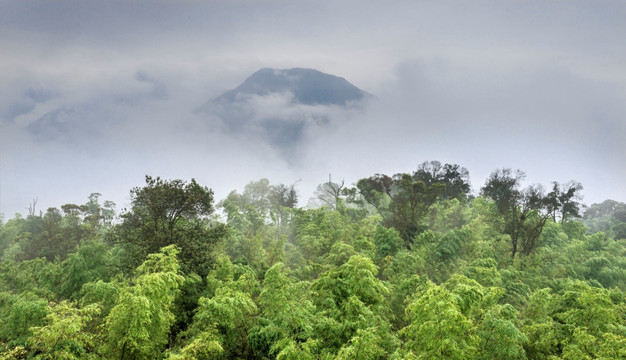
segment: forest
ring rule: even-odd
[[[234,190],[224,199],[215,199],[212,189],[195,181],[146,176],[144,185],[130,190],[130,208],[120,209],[97,193],[91,194],[84,204],[65,204],[39,212],[32,203],[28,215],[0,219],[0,359],[299,359],[626,359],[626,203],[610,200],[588,206],[582,203],[582,185],[576,182],[527,185],[524,172],[505,168],[495,170],[482,184],[470,185],[469,171],[460,165],[428,161],[408,173],[370,175],[351,185],[329,179],[318,186],[311,206],[299,207],[297,184],[272,184],[267,178],[250,182],[244,189]]]

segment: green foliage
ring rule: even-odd
[[[435,251],[439,259],[443,261],[451,260],[457,257],[461,251],[463,240],[459,233],[451,230],[439,239],[435,247]]]
[[[101,280],[106,282],[110,279],[113,273],[113,259],[111,253],[104,243],[95,241],[84,243],[76,253],[70,255],[61,265],[63,273],[60,287],[61,295],[66,298],[73,299],[77,298],[84,284]]]
[[[575,239],[580,240],[584,239],[584,235],[586,234],[588,230],[584,223],[577,221],[567,221],[561,224],[562,228],[569,238],[570,239]]]
[[[441,200],[431,206],[428,213],[426,220],[428,224],[428,228],[434,231],[441,233],[461,228],[465,223],[467,219],[465,213],[467,202],[467,200],[461,201],[455,198],[450,200]]]
[[[314,303],[320,312],[315,331],[323,342],[326,352],[335,352],[345,344],[355,335],[357,330],[371,327],[377,324],[385,328],[386,309],[383,303],[390,290],[376,277],[378,270],[370,258],[359,255],[355,255],[347,262],[339,267],[331,269],[321,275],[311,286]]]
[[[375,235],[373,240],[376,247],[376,254],[378,259],[382,259],[388,256],[394,256],[401,247],[402,245],[402,240],[399,234],[396,230],[392,228],[386,229],[381,226],[377,226]]]
[[[283,184],[275,185],[270,185],[269,179],[261,179],[255,182],[251,182],[246,185],[242,194],[237,193],[237,191],[231,191],[227,198],[220,202],[219,206],[223,208],[227,217],[227,224],[240,231],[248,236],[253,235],[265,225],[267,221],[271,221],[275,225],[279,226],[289,219],[290,215],[289,209],[294,208],[298,201],[297,194],[295,190],[295,184],[288,186]]]
[[[3,259],[23,261],[43,257],[50,261],[57,258],[64,259],[78,248],[83,242],[96,236],[101,229],[109,226],[114,212],[114,203],[106,200],[104,208],[98,203],[99,193],[92,193],[89,198],[89,203],[82,205],[67,204],[62,206],[63,214],[58,208],[48,208],[46,212],[36,216],[32,214],[25,218],[18,217],[9,221],[4,226],[0,227],[0,253]]]
[[[179,275],[178,250],[174,245],[163,248],[160,253],[150,254],[144,263],[137,268],[137,275],[134,285],[122,289],[117,305],[112,309],[106,319],[106,324],[111,354],[121,359],[128,358],[148,359],[153,358],[162,351],[168,340],[169,331],[174,319],[171,308],[184,278]]]
[[[218,268],[209,274],[208,278],[210,297],[199,297],[196,313],[190,326],[182,335],[186,347],[191,346],[200,339],[204,337],[210,337],[215,343],[211,348],[214,353],[218,343],[226,357],[235,357],[248,356],[252,351],[248,345],[248,333],[255,323],[255,319],[258,309],[256,304],[252,299],[252,294],[256,289],[258,285],[253,272],[246,271],[237,275],[237,267],[232,265],[226,258],[222,258],[218,264]]]
[[[432,161],[428,162],[424,162],[419,165],[417,170],[412,176],[417,180],[423,181],[428,186],[435,184],[441,184],[445,185],[445,190],[441,196],[444,200],[454,199],[463,201],[466,200],[470,192],[469,173],[467,169],[456,164],[447,164],[443,165],[437,161]]]
[[[3,325],[0,328],[0,339],[12,345],[18,344],[23,346],[32,334],[31,327],[39,326],[43,324],[48,311],[46,300],[42,299],[31,293],[27,292],[23,292],[18,295],[14,295],[3,291],[0,295],[0,321]]]
[[[574,359],[595,358],[603,356],[599,354],[618,354],[622,351],[617,345],[624,342],[624,328],[625,320],[623,314],[624,297],[622,293],[614,300],[608,290],[591,287],[584,282],[576,281],[565,282],[564,290],[557,294],[553,294],[547,289],[538,291],[530,298],[528,307],[525,311],[525,323],[523,330],[529,340],[526,346],[526,351],[530,358],[546,358],[550,356],[561,356],[568,359]]]
[[[258,324],[251,331],[248,340],[257,356],[266,356],[281,354],[285,355],[291,351],[296,351],[295,349],[289,350],[288,347],[292,345],[291,341],[304,342],[312,335],[315,319],[314,313],[315,309],[312,303],[307,297],[305,284],[301,282],[296,282],[289,278],[283,264],[279,263],[271,267],[266,273],[261,292],[258,299],[261,312]]]
[[[584,189],[580,183],[571,180],[569,183],[565,184],[553,183],[552,191],[547,194],[546,199],[549,210],[552,214],[553,221],[557,222],[560,218],[560,222],[563,223],[568,220],[582,217],[580,216],[581,204],[577,201],[583,198],[579,193]]]
[[[376,250],[373,239],[379,221],[379,217],[367,218],[354,221],[348,215],[322,208],[321,209],[303,210],[295,212],[292,236],[288,240],[289,251],[285,252],[286,256],[285,263],[288,267],[298,268],[297,276],[302,279],[314,279],[323,271],[334,265],[340,265],[344,263],[353,255],[360,254],[373,258]]]
[[[132,206],[131,210],[122,214],[123,223],[115,228],[115,232],[111,234],[111,241],[123,245],[125,257],[124,261],[129,270],[135,267],[143,261],[148,254],[156,253],[162,248],[173,244],[178,246],[183,257],[188,260],[183,268],[186,272],[195,272],[201,276],[205,276],[210,266],[210,261],[206,261],[212,254],[215,245],[226,233],[222,225],[211,229],[203,220],[213,212],[213,191],[205,187],[200,186],[193,178],[189,184],[181,180],[174,180],[168,181],[157,178],[146,176],[146,185],[142,187],[136,187],[131,190],[131,196]]]
[[[303,343],[298,343],[290,339],[286,339],[278,343],[278,348],[282,349],[278,353],[276,357],[277,360],[311,360],[316,359],[313,348],[317,346],[317,344],[315,341],[309,340]]]
[[[406,350],[418,358],[460,358],[470,359],[474,358],[485,359],[497,358],[516,359],[524,358],[523,345],[526,339],[517,327],[516,310],[510,305],[497,304],[504,291],[497,287],[486,287],[469,278],[458,275],[454,275],[441,286],[428,281],[421,284],[406,309],[408,325],[399,332],[406,338]]]
[[[406,241],[411,242],[412,238],[420,232],[423,228],[420,222],[429,208],[445,190],[445,184],[439,183],[434,183],[431,185],[426,185],[423,181],[415,180],[410,174],[399,174],[394,176],[394,185],[392,188],[392,200],[390,204],[389,209],[391,216],[385,219],[385,224],[395,227]]]
[[[250,352],[247,342],[248,331],[252,326],[257,310],[257,306],[251,298],[250,294],[226,287],[219,289],[214,297],[210,298],[199,298],[198,307],[192,330],[201,329],[200,333],[217,329],[220,341],[223,344],[226,354],[237,357],[244,356]]]
[[[185,234],[174,243],[180,250],[180,258],[186,260],[181,263],[181,271],[186,274],[196,274],[201,277],[206,276],[210,270],[213,264],[216,247],[228,237],[229,230],[224,224],[216,224],[208,225],[204,222],[198,219],[181,224],[181,230]]]
[[[0,289],[16,293],[29,292],[46,299],[54,299],[58,290],[60,280],[62,276],[62,270],[58,263],[51,263],[42,258],[30,260],[21,262],[8,261],[0,262]]]
[[[106,316],[115,305],[120,291],[121,284],[114,282],[105,282],[101,280],[94,282],[90,282],[83,285],[81,291],[82,297],[79,302],[84,305],[87,305],[96,303],[100,305],[102,309],[102,315]]]
[[[362,359],[366,360],[387,359],[390,353],[385,348],[384,339],[380,333],[380,329],[373,327],[371,328],[361,329],[357,329],[356,334],[351,338],[349,342],[342,347],[335,358],[335,360],[358,360]]]
[[[612,226],[610,230],[613,235],[615,239],[626,239],[626,222],[623,222]]]
[[[474,357],[478,349],[479,339],[474,333],[474,326],[470,319],[465,315],[460,307],[454,294],[442,286],[427,282],[418,292],[406,308],[406,316],[410,324],[400,331],[406,342],[406,347],[415,354],[417,359],[469,359]]]
[[[525,278],[525,274],[519,270],[513,269],[503,269],[499,271],[502,281],[502,287],[506,290],[502,300],[506,303],[511,304],[519,308],[523,304],[525,304],[531,293],[531,287],[524,282]]]
[[[426,280],[416,274],[418,269],[423,267],[421,259],[409,251],[404,250],[398,252],[384,272],[390,292],[388,299],[389,307],[391,313],[389,319],[393,327],[396,331],[404,327],[409,324],[405,320],[405,309],[407,301],[409,301],[416,288],[419,288]]]
[[[0,214],[0,259],[4,259],[6,260],[15,258],[15,255],[11,254],[4,255],[5,251],[11,247],[15,247],[14,241],[20,233],[24,232],[23,228],[25,221],[21,216],[11,219],[4,223],[4,218],[3,214]],[[16,249],[12,250],[15,252]]]
[[[523,347],[527,340],[526,336],[517,328],[517,311],[509,304],[497,305],[489,309],[485,314],[477,330],[477,334],[480,339],[478,355],[477,359],[525,359],[526,355]]]
[[[361,301],[368,306],[373,306],[377,307],[381,305],[388,290],[381,281],[376,278],[379,269],[373,263],[371,259],[360,255],[357,255],[350,258],[347,263],[337,268],[332,269],[321,275],[319,279],[312,284],[312,290],[316,292],[319,305],[335,309],[345,303],[348,298],[355,296]]]
[[[308,261],[319,262],[324,255],[328,253],[335,242],[345,240],[349,235],[349,229],[346,225],[347,219],[341,216],[339,213],[323,208],[318,210],[312,210],[300,212],[296,214],[295,223],[295,236],[294,241],[302,250],[304,256]]]
[[[394,175],[392,179],[386,175],[377,174],[369,178],[360,179],[357,183],[357,187],[364,200],[374,207],[383,218],[383,224],[388,227],[394,227],[407,243],[411,243],[414,236],[424,230],[425,224],[421,223],[428,210],[446,190],[446,183],[428,178],[423,180],[418,170],[414,175],[404,173]]]
[[[208,330],[199,333],[193,340],[178,351],[170,352],[167,357],[168,360],[204,360],[219,359],[223,357],[224,351],[215,330]]]
[[[204,280],[199,276],[193,273],[192,274],[186,275],[180,289],[180,295],[176,297],[172,311],[174,313],[176,320],[171,329],[172,336],[178,334],[187,329],[193,318],[194,312],[198,305],[199,298],[206,292],[206,285]]]
[[[501,275],[498,271],[497,266],[497,262],[492,258],[482,258],[474,261],[466,268],[465,272],[465,276],[476,281],[484,286],[498,286],[498,287],[502,285],[502,279]]]
[[[100,358],[94,353],[96,345],[96,338],[95,334],[91,333],[88,328],[94,316],[98,314],[100,310],[98,306],[93,304],[80,309],[76,308],[71,304],[65,301],[58,304],[52,304],[49,308],[45,326],[31,328],[33,335],[29,340],[31,352],[35,359],[95,359]]]
[[[583,219],[584,223],[589,229],[591,233],[600,232],[610,233],[613,227],[626,222],[626,204],[612,200],[607,200],[599,204],[592,204],[585,212]],[[620,232],[621,227],[616,229]],[[620,238],[619,233],[617,238]]]
[[[83,205],[67,204],[37,215],[0,221],[0,359],[503,359],[626,359],[626,239],[619,238],[626,219],[619,202],[590,207],[583,222],[576,219],[579,186],[555,184],[547,194],[538,186],[521,189],[518,174],[501,170],[491,177],[479,198],[467,194],[469,180],[461,167],[428,162],[412,174],[378,175],[360,180],[353,189],[331,181],[322,189],[329,203],[322,209],[296,209],[294,186],[274,186],[264,179],[248,184],[242,193],[233,192],[221,203],[226,222],[212,216],[212,191],[195,183],[147,178],[146,187],[132,189],[132,209],[123,213],[119,223],[112,222],[114,203],[99,204],[97,192]]]
[[[513,173],[510,169],[505,168],[494,171],[490,176],[481,190],[481,194],[492,199],[495,203],[499,212],[505,218],[505,232],[510,236],[511,248],[511,255],[514,259],[518,252],[527,256],[534,252],[541,244],[539,240],[549,217],[556,221],[556,213],[560,211],[562,221],[570,217],[578,216],[578,204],[573,200],[579,197],[578,193],[582,188],[579,183],[572,184],[565,194],[561,191],[559,185],[555,182],[553,191],[545,195],[543,189],[540,185],[532,185],[522,189],[521,183],[525,177],[524,173],[519,170]]]

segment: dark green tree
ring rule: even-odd
[[[383,224],[388,227],[394,227],[400,234],[407,244],[411,243],[414,236],[418,234],[427,227],[421,222],[431,206],[444,194],[446,187],[445,183],[437,182],[427,183],[410,174],[402,173],[390,177],[386,175],[379,174],[359,180],[356,185],[362,198],[369,204],[374,207],[383,218]]]
[[[581,205],[579,201],[582,197],[580,194],[583,188],[581,184],[574,181],[562,185],[554,181],[552,191],[547,194],[546,200],[552,213],[552,220],[557,223],[557,218],[562,224],[568,220],[581,217]]]
[[[392,195],[389,207],[390,216],[384,220],[384,223],[397,229],[405,241],[412,242],[413,237],[423,230],[424,225],[419,222],[426,214],[431,205],[435,203],[439,197],[445,190],[445,185],[440,183],[435,183],[429,186],[422,181],[416,180],[409,174],[398,174],[394,176],[394,183],[392,187]]]
[[[518,170],[514,172],[509,169],[505,168],[494,171],[487,180],[485,185],[481,190],[481,194],[492,199],[495,203],[499,212],[505,219],[505,233],[510,236],[511,244],[511,255],[513,259],[518,252],[528,255],[538,247],[540,236],[547,220],[551,217],[555,210],[555,201],[544,194],[542,187],[538,185],[530,186],[524,189],[521,188],[521,181],[525,178],[525,174]]]
[[[372,206],[384,217],[386,216],[386,211],[389,205],[389,200],[392,196],[391,192],[394,181],[391,177],[383,174],[376,174],[368,178],[361,179],[357,182],[356,186],[360,194],[366,202]]]
[[[195,272],[201,276],[205,276],[210,268],[214,245],[225,236],[227,231],[223,225],[209,226],[207,219],[213,212],[213,191],[200,185],[193,178],[190,183],[180,180],[173,180],[169,181],[146,176],[146,186],[133,188],[130,193],[132,205],[131,210],[123,213],[121,217],[123,221],[113,234],[113,241],[118,243],[124,248],[128,270],[132,269],[144,260],[148,254],[155,253],[164,247],[173,244],[179,246],[181,258],[185,260],[182,266],[184,272]]]
[[[437,161],[425,162],[419,165],[417,171],[413,174],[414,180],[422,181],[428,186],[435,184],[445,184],[446,188],[439,198],[443,199],[454,199],[462,200],[468,198],[471,188],[469,178],[469,173],[467,169],[456,164],[447,164],[443,165]]]

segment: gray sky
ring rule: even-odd
[[[349,183],[377,173],[411,172],[425,160],[457,163],[469,169],[474,189],[478,191],[491,171],[503,166],[526,171],[529,183],[577,180],[583,184],[586,204],[610,198],[626,202],[626,21],[626,3],[622,1],[371,1],[28,1],[8,0],[0,3],[0,208],[9,218],[16,212],[24,212],[33,198],[38,198],[38,210],[67,203],[85,203],[90,192],[99,192],[122,208],[127,206],[130,187],[142,185],[144,175],[190,179],[215,189],[217,201],[252,180],[267,177],[273,183],[291,183],[300,179],[298,187],[303,204],[330,174]],[[307,126],[290,163],[256,131],[228,132],[212,115],[196,111],[211,99],[236,86],[261,67],[285,68],[305,67],[340,76],[377,97],[364,110],[284,106],[284,99],[266,99],[257,105],[255,112],[332,119],[326,126]]]

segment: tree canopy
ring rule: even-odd
[[[378,359],[626,359],[626,205],[611,199],[584,209],[579,182],[525,185],[523,172],[506,168],[494,170],[477,194],[471,194],[469,172],[460,165],[422,162],[415,171],[365,177],[351,185],[330,178],[313,193],[319,207],[299,208],[296,185],[273,184],[267,179],[252,181],[215,204],[212,190],[192,180],[168,180],[147,176],[145,185],[130,190],[131,207],[115,215],[115,205],[93,192],[83,204],[63,204],[58,208],[0,221],[0,359]]]

